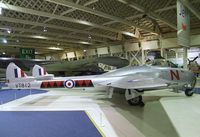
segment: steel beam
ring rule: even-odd
[[[57,46],[61,47],[68,46],[75,46],[75,44],[70,44],[62,42],[58,44],[58,42],[52,41],[47,41],[35,39],[30,39],[22,37],[16,37],[18,38],[14,37],[10,38],[10,37],[5,38],[7,39],[10,44],[9,40],[10,41],[15,42],[15,44],[17,44],[21,42],[32,43],[42,44],[46,45]]]
[[[132,2],[128,2],[128,0],[118,0],[118,1],[128,5],[133,8],[141,12],[146,14],[150,17],[156,19],[157,19],[163,22],[172,28],[176,30],[177,29],[175,24],[173,24],[160,16],[153,12],[151,12],[145,13],[148,11],[143,7],[141,6],[136,3]]]
[[[90,8],[80,5],[67,1],[63,0],[45,0],[51,2],[65,6],[77,9],[78,10],[79,10],[95,15],[109,19],[113,20],[117,22],[119,22],[125,24],[129,26],[136,27],[140,29],[145,30],[149,32],[153,32],[155,33],[154,31],[148,28],[143,27],[133,23],[131,23],[125,20],[115,16],[110,15],[100,11],[94,10]],[[125,35],[127,35],[126,32]]]
[[[94,42],[96,41],[97,42],[106,42],[106,41],[91,39],[86,38],[84,37],[74,36],[63,33],[54,33],[56,32],[51,33],[47,31],[47,32],[35,30],[20,28],[15,27],[5,26],[0,25],[0,29],[3,28],[15,31],[19,31],[26,32],[34,33],[46,35],[50,35],[54,37],[61,37],[60,39],[66,40],[64,39],[69,38],[70,38],[82,40]]]
[[[52,18],[64,21],[80,24],[93,27],[96,28],[97,28],[113,32],[117,33],[121,33],[125,35],[127,35],[133,37],[134,37],[134,34],[133,34],[129,32],[124,31],[112,28],[104,26],[90,22],[82,20],[76,19],[69,17],[65,17],[57,15],[53,15],[49,13],[35,10],[21,7],[12,5],[5,3],[7,4],[0,2],[0,7],[4,8],[2,9],[12,10],[18,12],[27,13],[33,15],[42,16],[50,18]]]
[[[38,26],[50,28],[67,31],[72,31],[78,33],[90,35],[94,35],[95,36],[107,38],[111,39],[116,40],[116,37],[105,35],[101,34],[88,31],[75,29],[67,27],[63,27],[49,24],[35,22],[24,20],[13,18],[6,17],[0,16],[0,20],[3,21],[11,22],[16,23],[18,23],[30,25],[36,25]]]
[[[177,30],[177,26],[166,19],[162,17],[155,13],[151,12],[147,14],[148,16],[154,19],[155,19],[159,20],[163,22],[172,28],[176,30]]]
[[[46,36],[33,35],[21,34],[11,34],[0,32],[0,35],[7,36],[12,36],[21,37],[30,38],[37,39],[50,40],[63,42],[70,43],[75,43],[85,45],[97,45],[89,42],[88,42],[76,40],[77,41],[73,40],[66,40],[52,37]]]
[[[87,2],[83,5],[86,6],[87,6],[94,3],[98,1],[99,0],[91,0]],[[70,13],[76,10],[77,9],[70,9],[66,11],[61,13],[62,16],[66,14]],[[52,20],[54,18],[50,18],[46,20],[42,23],[46,23]],[[58,4],[57,4],[55,8],[53,13],[51,14],[54,14],[57,8]],[[78,5],[79,1],[79,0],[77,0],[76,2]],[[33,28],[37,26],[32,26],[34,27],[30,27]]]

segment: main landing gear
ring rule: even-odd
[[[129,105],[134,106],[139,106],[143,107],[145,104],[144,103],[141,95],[143,94],[143,91],[136,90],[132,89],[126,89],[125,96],[127,101]]]
[[[194,92],[192,91],[195,86],[196,82],[196,79],[195,76],[191,83],[190,87],[187,87],[185,90],[185,95],[190,97],[191,96],[192,96]]]

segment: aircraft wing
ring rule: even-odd
[[[148,89],[153,88],[164,87],[168,86],[167,81],[164,80],[160,78],[146,76],[139,74],[137,74],[133,76],[125,76],[123,77],[110,80],[100,83],[99,84],[104,86],[108,86],[117,88],[130,89]]]

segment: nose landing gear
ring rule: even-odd
[[[186,88],[185,91],[185,95],[188,96],[192,96],[194,92],[192,91],[196,84],[196,77],[194,77],[194,79],[192,81],[190,88]]]
[[[193,93],[192,89],[186,89],[185,91],[185,95],[189,97],[193,95],[194,91]]]

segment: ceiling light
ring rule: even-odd
[[[88,26],[93,25],[91,23],[86,21],[81,20],[77,22],[81,23],[79,24],[88,25]]]
[[[43,32],[47,32],[46,26],[45,28],[44,26]]]
[[[125,1],[127,0],[117,0],[120,1],[122,3],[126,4],[129,3]]]
[[[64,50],[62,48],[56,47],[50,47],[47,49],[56,50]]]
[[[128,32],[123,32],[123,34],[133,37],[136,37],[135,34]]]
[[[2,15],[2,7],[0,7],[0,15]]]
[[[83,51],[85,52],[88,51],[84,49]]]
[[[5,39],[3,39],[3,43],[7,43],[7,40]]]
[[[156,35],[158,35],[158,33],[151,32],[151,34]]]
[[[7,31],[10,35],[11,32],[12,31],[8,29]]]
[[[1,54],[5,55],[7,53],[4,52]]]
[[[81,44],[91,44],[91,43],[83,41],[78,42]]]
[[[43,36],[34,35],[30,37],[34,38],[43,39],[47,39],[47,37]]]

